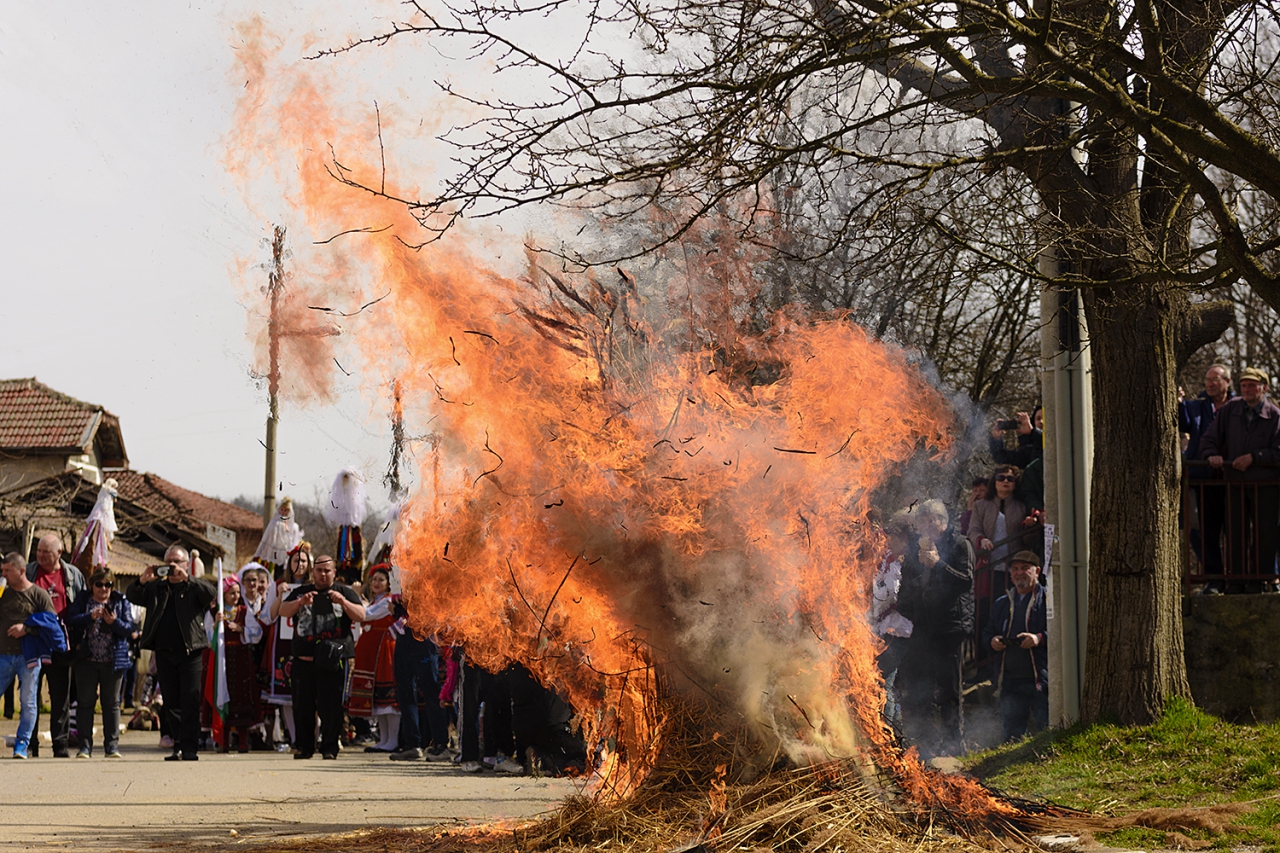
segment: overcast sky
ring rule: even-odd
[[[269,222],[250,210],[221,166],[239,87],[232,74],[236,24],[255,4],[154,2],[45,4],[0,0],[0,109],[6,131],[0,135],[0,284],[5,295],[2,378],[35,377],[59,391],[102,406],[119,416],[131,466],[204,493],[225,498],[262,495],[266,393],[250,376],[252,354],[245,300],[235,280],[238,264],[266,262]],[[390,453],[385,401],[359,396],[352,381],[335,406],[284,405],[279,440],[279,474],[287,493],[308,500],[349,463],[365,469],[374,502],[385,505],[386,493],[379,481]],[[359,27],[372,30],[396,4],[272,3],[271,24],[282,33],[314,32],[320,40],[338,44]]]

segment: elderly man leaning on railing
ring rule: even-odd
[[[1280,484],[1272,467],[1280,464],[1280,408],[1265,398],[1269,382],[1267,375],[1257,368],[1245,368],[1239,376],[1240,397],[1230,400],[1221,408],[1201,439],[1199,455],[1216,472],[1222,472],[1226,498],[1220,505],[1225,516],[1227,550],[1226,565],[1227,578],[1210,578],[1205,588],[1210,591],[1247,592],[1257,592],[1274,589],[1277,534],[1277,525],[1280,521]],[[1206,530],[1216,529],[1216,519],[1203,519]],[[1206,502],[1206,509],[1217,502]]]

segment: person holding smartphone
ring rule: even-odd
[[[103,743],[105,758],[119,758],[120,687],[125,672],[132,664],[128,642],[134,630],[129,603],[115,587],[115,575],[109,568],[102,567],[91,574],[89,585],[68,608],[65,622],[79,637],[74,668],[77,696],[78,759],[91,758],[93,750],[93,713],[96,702],[100,700],[102,709]]]
[[[316,750],[316,718],[319,714],[321,739],[320,748],[324,759],[337,759],[343,716],[343,693],[348,662],[354,655],[352,623],[365,621],[366,609],[358,594],[349,586],[336,582],[336,564],[331,556],[323,555],[316,559],[312,572],[312,582],[300,586],[289,593],[278,609],[281,616],[294,619],[292,690],[295,715],[295,759],[310,759]]]

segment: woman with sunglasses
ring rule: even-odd
[[[1023,523],[1029,511],[1015,495],[1021,476],[1021,470],[1013,464],[998,464],[994,468],[987,493],[987,498],[974,503],[967,534],[978,557],[978,566],[975,575],[975,604],[979,627],[985,625],[995,600],[1006,593],[1009,580],[1006,563],[1009,556],[1032,546],[1022,538],[1008,540],[1024,529]]]
[[[987,499],[975,501],[968,534],[976,552],[988,555],[988,564],[1003,572],[1005,568],[1004,564],[1008,556],[1028,546],[1021,538],[1010,541],[1005,541],[1022,531],[1024,520],[1028,514],[1025,505],[1014,496],[1022,471],[1013,464],[1002,464],[995,466]]]
[[[115,589],[115,576],[109,568],[98,568],[91,576],[89,587],[81,592],[67,610],[66,621],[69,629],[80,638],[74,668],[77,692],[77,724],[79,747],[77,758],[86,759],[92,757],[94,708],[99,700],[102,707],[103,743],[106,758],[122,758],[118,748],[120,718],[119,695],[124,673],[132,664],[129,652],[129,638],[134,629],[130,608],[123,594]]]

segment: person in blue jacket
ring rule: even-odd
[[[69,629],[77,639],[75,670],[77,701],[78,758],[90,758],[93,751],[93,721],[95,700],[101,697],[104,755],[108,758],[119,758],[120,686],[125,672],[132,664],[128,642],[135,628],[129,604],[124,595],[115,589],[115,577],[111,569],[103,567],[92,573],[89,588],[82,591],[68,609],[65,618]]]

